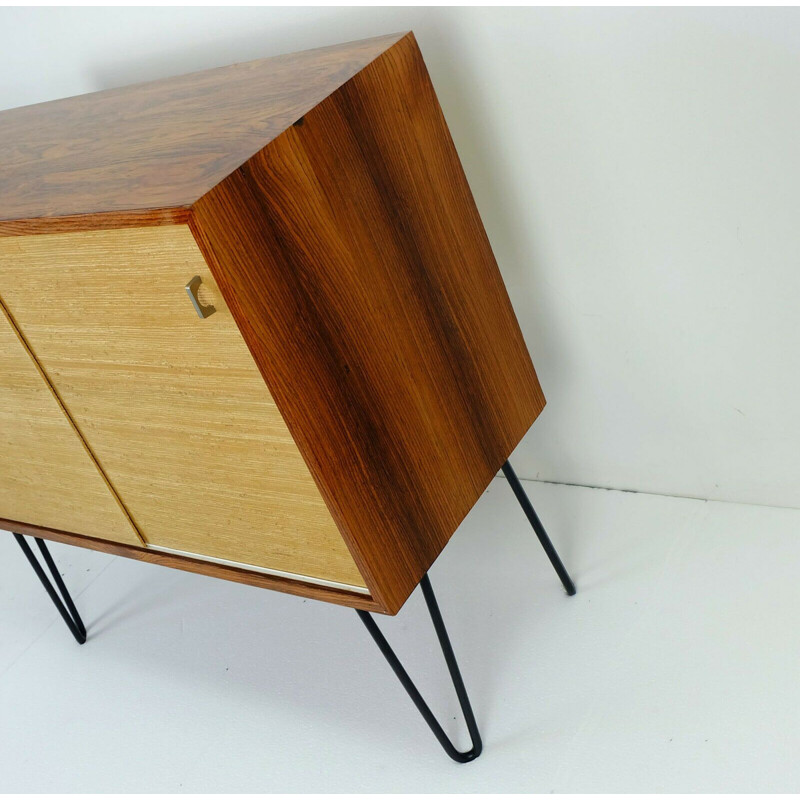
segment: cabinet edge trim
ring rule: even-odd
[[[364,587],[271,568],[196,553],[148,543],[145,548],[154,551],[179,556],[249,571],[331,588],[369,596],[369,590]]]

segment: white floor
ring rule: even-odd
[[[10,536],[0,535],[0,792],[211,792],[508,791],[566,792],[647,791],[797,791],[800,787],[800,626],[796,617],[800,602],[800,511],[709,502],[533,483],[525,484],[580,590],[574,599],[564,594],[504,480],[492,484],[430,573],[484,734],[485,754],[471,765],[455,765],[445,757],[352,611],[59,545],[51,546],[91,632],[84,648],[74,643]],[[412,674],[460,743],[464,741],[457,705],[418,591],[398,616],[379,620]]]

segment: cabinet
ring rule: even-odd
[[[501,467],[569,594],[576,591],[507,459],[546,403],[416,41],[409,32],[256,61],[0,113],[0,529],[12,532],[76,639],[85,642],[86,632],[44,541],[53,540],[354,607],[448,755],[462,762],[478,757],[482,743],[426,571]],[[368,611],[395,614],[420,584],[474,743],[464,754],[451,745]],[[34,535],[52,582],[24,537]]]
[[[391,614],[398,610],[544,405],[542,393],[415,40],[410,34],[373,39],[0,113],[0,296],[10,329],[60,424],[62,444],[76,450],[68,465],[86,473],[76,488],[37,406],[26,435],[46,458],[24,495],[11,467],[3,472],[3,527],[13,530],[37,526],[48,536],[151,560]],[[200,307],[214,307],[207,317],[195,312],[186,284],[193,284]]]
[[[42,403],[8,405],[6,431],[23,419],[0,476],[0,527],[383,613],[398,611],[544,406],[544,397],[414,35],[396,34],[0,112],[0,301],[5,314],[4,350],[25,361]],[[19,479],[10,463],[27,463],[35,477]],[[4,396],[15,392],[11,369],[2,378]]]

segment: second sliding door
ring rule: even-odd
[[[0,292],[21,333],[141,535],[149,545],[362,589],[365,584],[218,290],[187,225],[0,238]],[[214,313],[201,319],[184,288],[195,276],[200,278],[197,298],[201,307],[214,306]]]

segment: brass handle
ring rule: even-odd
[[[215,312],[216,308],[212,305],[205,306],[200,303],[197,297],[197,293],[202,282],[201,276],[195,276],[186,284],[185,288],[188,294],[196,312],[201,319],[205,319]]]

